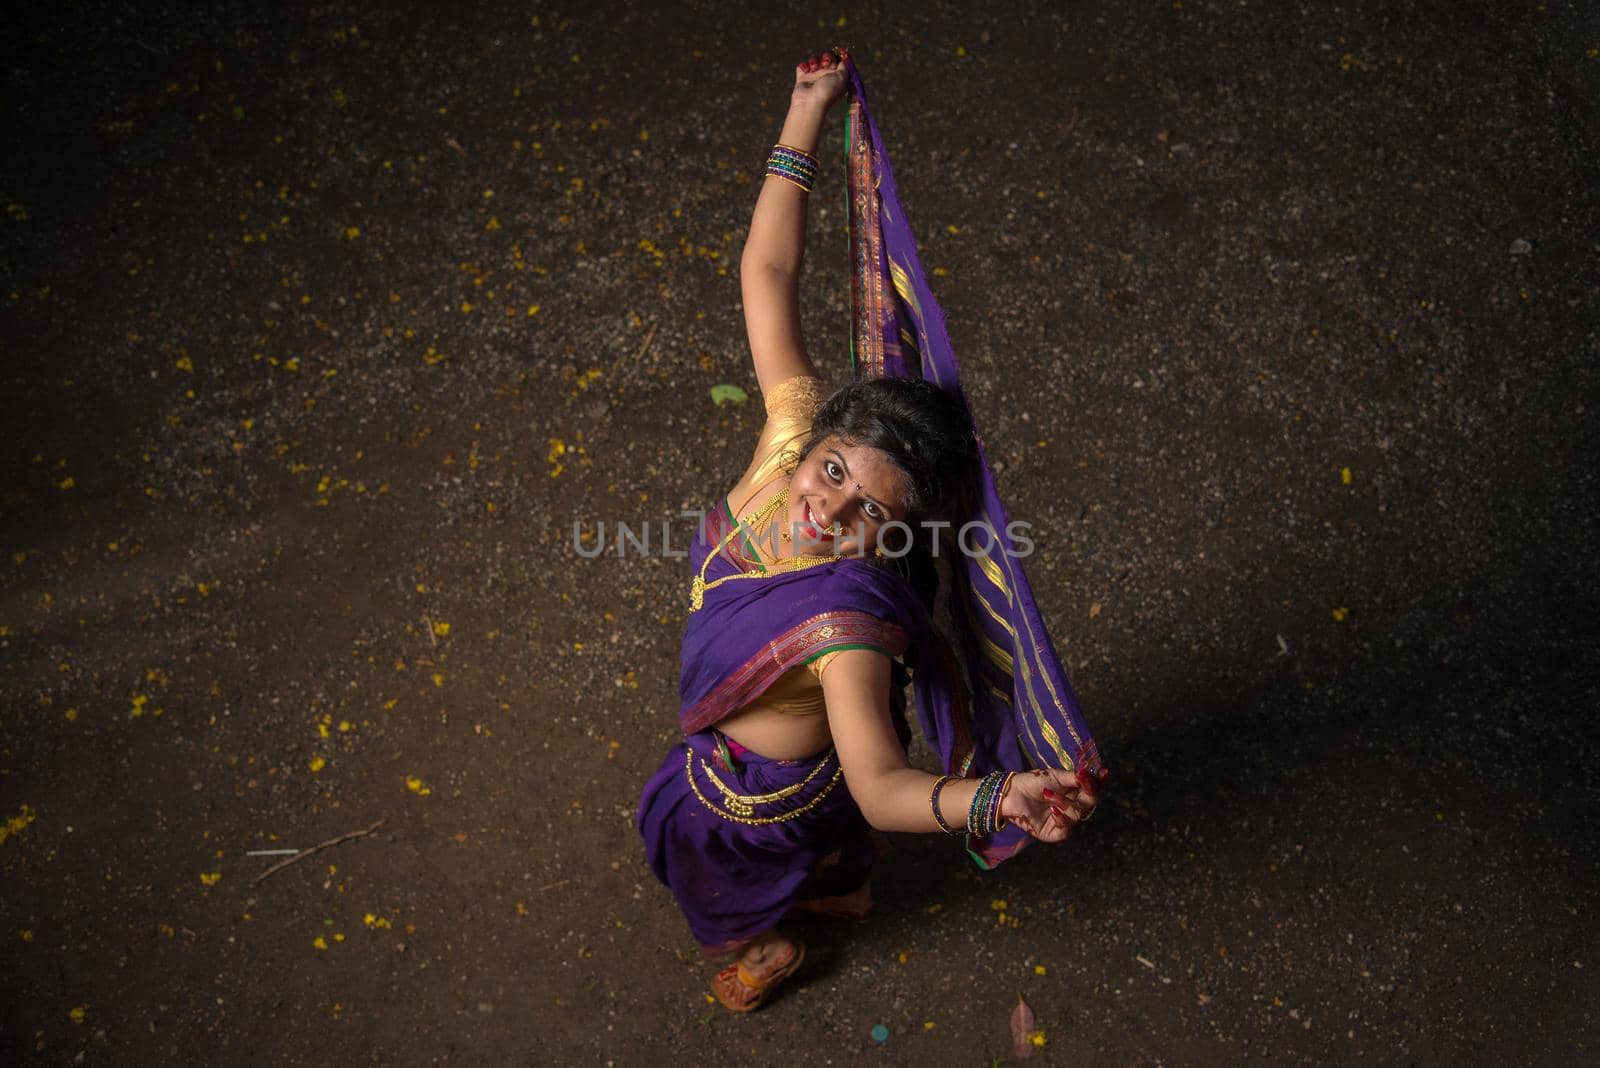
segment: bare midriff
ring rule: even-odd
[[[718,724],[718,729],[732,740],[762,756],[780,760],[804,759],[827,750],[832,744],[820,678],[807,665],[799,665],[786,671],[773,685],[739,711]],[[749,516],[787,486],[787,474],[753,488],[741,481],[728,496],[726,504],[731,515],[742,519]],[[757,556],[765,564],[794,556],[792,545],[776,535],[783,519],[779,515],[761,534],[771,534],[752,540]]]

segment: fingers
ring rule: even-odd
[[[797,65],[800,72],[807,74],[831,70],[839,65],[841,60],[832,50],[819,55],[815,54],[803,60]]]
[[[1100,799],[1098,788],[1100,780],[1086,773],[1055,769],[1035,769],[1014,780],[1013,790],[1020,786],[1019,796],[1033,799],[1022,806],[1029,810],[1010,817],[1012,822],[1040,840],[1054,842],[1065,840],[1077,826],[1091,818]]]
[[[1084,822],[1090,817],[1099,800],[1096,794],[1077,785],[1061,785],[1058,780],[1058,789],[1044,788],[1043,795],[1054,807],[1063,811],[1064,816],[1070,815],[1074,823]]]
[[[1047,797],[1051,803],[1051,815],[1070,827],[1085,821],[1088,817],[1088,810],[1082,806],[1074,803],[1070,803],[1058,796],[1051,796],[1047,791]]]

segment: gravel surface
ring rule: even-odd
[[[6,962],[5,1063],[202,1064],[988,1064],[1014,1056],[1007,1021],[1020,993],[1038,1016],[1037,1063],[1584,1063],[1597,1035],[1597,486],[1600,20],[1586,3],[1072,3],[575,6],[49,4],[28,0],[7,10],[0,335],[0,937]],[[638,790],[672,740],[688,570],[660,551],[661,524],[715,499],[742,471],[761,424],[738,308],[737,257],[794,59],[839,40],[854,45],[1013,517],[1036,524],[1030,576],[1115,778],[1102,814],[1071,841],[980,874],[946,840],[892,836],[866,926],[804,925],[812,953],[796,984],[751,1018],[706,1003],[704,965],[630,826]],[[828,129],[801,310],[823,373],[849,376],[839,122]],[[652,524],[653,551],[584,557],[573,535],[602,523]],[[246,851],[305,847],[382,824],[254,884],[275,858]],[[750,390],[746,406],[713,406],[721,382]]]

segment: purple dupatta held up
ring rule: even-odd
[[[950,598],[970,700],[970,737],[989,743],[970,753],[948,745],[919,702],[925,735],[940,753],[947,773],[964,775],[1024,766],[1082,769],[1102,781],[1106,772],[1025,576],[979,435],[981,502],[969,520],[980,524],[974,537],[950,549],[955,587]],[[958,366],[940,308],[929,286],[906,215],[900,204],[892,168],[879,131],[868,110],[863,83],[854,63],[846,58],[850,87],[846,140],[849,233],[852,279],[852,352],[856,377],[926,378],[965,401]],[[1031,839],[1014,828],[975,848],[974,857],[986,868],[1012,855]]]
[[[954,590],[949,600],[958,633],[955,651],[939,635],[919,594],[897,570],[856,556],[793,570],[764,571],[754,554],[743,551],[724,497],[707,517],[689,552],[691,569],[706,581],[687,618],[680,664],[680,725],[685,735],[644,788],[636,820],[652,871],[670,887],[696,939],[710,952],[734,949],[772,927],[800,901],[844,895],[863,885],[873,859],[865,821],[850,795],[833,750],[802,761],[772,760],[742,749],[715,730],[790,670],[832,650],[875,649],[911,669],[919,726],[947,773],[962,776],[1034,767],[1079,768],[1103,778],[1099,757],[1005,532],[1008,521],[980,447],[981,502],[971,519],[987,524],[999,539],[977,554],[952,554]],[[925,377],[962,397],[958,371],[944,326],[897,199],[892,170],[866,106],[860,77],[852,64],[848,138],[854,361],[857,376]],[[968,837],[969,852],[988,869],[1032,840],[1014,826],[987,838]],[[891,699],[900,713],[901,690],[892,686]]]

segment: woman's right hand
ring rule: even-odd
[[[845,69],[846,54],[842,48],[812,56],[796,65],[795,84],[791,99],[792,106],[802,104],[819,107],[824,110],[842,96],[849,82]]]
[[[1052,769],[1037,769],[1015,774],[1001,801],[1000,815],[1008,822],[1015,824],[1043,842],[1059,842],[1068,837],[1074,827],[1090,818],[1099,799],[1091,779],[1068,770]]]

